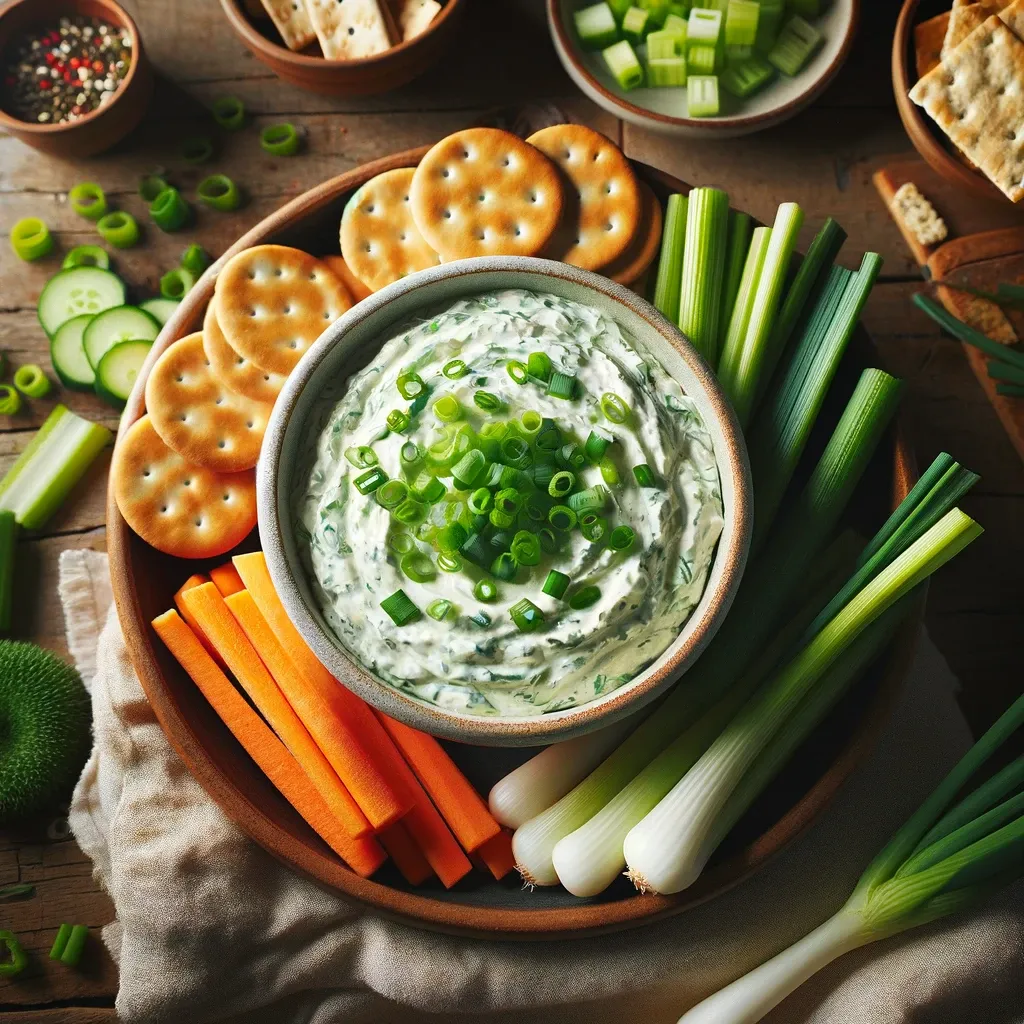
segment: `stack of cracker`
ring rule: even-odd
[[[375,56],[424,32],[442,8],[438,0],[247,0],[247,9],[254,15],[264,14],[272,20],[286,46],[293,51],[301,51],[316,41],[324,58],[332,60],[350,60]]]
[[[963,155],[1001,189],[1013,203],[1024,199],[1024,0],[1017,0],[1005,6],[990,0],[973,3],[956,0],[948,18],[937,63],[925,71],[910,93],[911,100],[923,107]],[[940,21],[934,19],[922,25],[917,37],[919,71],[929,66]]]

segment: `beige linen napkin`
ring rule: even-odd
[[[92,691],[96,745],[74,795],[70,819],[74,833],[116,905],[117,919],[103,935],[122,972],[116,1010],[126,1023],[227,1021],[273,1024],[410,1024],[480,1020],[505,1024],[607,1024],[635,1021],[670,1024],[689,1006],[819,923],[839,906],[865,864],[968,744],[969,736],[953,699],[954,680],[932,644],[924,642],[899,707],[876,753],[860,768],[820,823],[753,878],[716,900],[662,924],[601,938],[540,944],[502,944],[437,935],[389,922],[290,872],[238,831],[186,771],[157,724],[131,668],[110,599],[105,555],[83,550],[62,554],[60,586],[70,648]],[[820,974],[767,1018],[771,1024],[1021,1023],[1024,1019],[1024,886],[1017,886],[984,910],[852,953]]]

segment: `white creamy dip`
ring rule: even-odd
[[[316,600],[338,639],[358,662],[394,687],[438,707],[480,715],[529,716],[582,705],[632,679],[669,646],[701,597],[723,521],[720,481],[711,439],[696,407],[664,369],[611,319],[584,305],[546,294],[511,289],[470,298],[395,330],[368,367],[318,400],[308,462],[292,500],[299,543]],[[419,584],[403,574],[388,541],[397,532],[417,534],[352,483],[367,470],[353,466],[343,453],[352,447],[371,446],[389,479],[405,479],[399,453],[407,441],[428,447],[442,427],[432,409],[442,395],[456,396],[473,431],[494,420],[516,420],[528,409],[554,420],[566,438],[583,445],[593,429],[613,440],[608,450],[620,477],[601,513],[610,528],[627,524],[636,534],[632,549],[623,553],[585,539],[578,528],[561,535],[561,550],[542,554],[539,565],[521,566],[513,582],[495,581],[498,599],[484,604],[474,594],[474,585],[488,573],[467,560],[461,572],[438,571],[433,579]],[[506,363],[539,351],[578,380],[573,401],[551,397],[533,380],[518,385],[507,372]],[[392,410],[410,411],[396,384],[400,373],[416,372],[431,392],[403,434],[388,432],[385,421]],[[421,611],[420,618],[397,627],[380,603],[400,588]],[[508,611],[522,597],[534,602],[545,618],[539,629],[521,633]],[[601,395],[612,392],[632,409],[627,424],[612,423],[601,413]],[[542,593],[542,587],[551,568],[570,576],[571,586],[561,601]],[[600,588],[600,598],[590,607],[574,611],[566,599],[586,584]],[[469,497],[442,474],[449,493],[430,509],[431,520],[443,525],[446,501]],[[485,414],[473,403],[478,388],[500,397],[503,409]],[[631,469],[646,463],[656,475],[657,487],[639,487]],[[582,488],[603,483],[600,468],[590,463],[577,474]],[[454,605],[445,622],[434,621],[425,610],[441,597]],[[441,375],[443,365],[460,358],[470,371],[457,380]],[[431,543],[416,541],[417,549],[437,559]]]

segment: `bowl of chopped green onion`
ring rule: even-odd
[[[336,678],[387,715],[448,739],[494,746],[525,746],[579,735],[618,720],[657,698],[688,669],[723,622],[743,572],[752,529],[749,465],[737,417],[705,360],[675,325],[639,296],[597,274],[538,258],[487,257],[444,264],[398,281],[364,300],[328,328],[299,364],[275,405],[257,473],[261,538],[274,583],[297,629]]]
[[[549,28],[558,57],[575,84],[591,99],[618,118],[661,133],[687,137],[736,137],[763,130],[794,116],[821,94],[842,67],[852,46],[859,18],[860,0],[659,0],[546,0]]]

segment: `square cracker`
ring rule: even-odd
[[[917,82],[909,97],[924,108],[957,147],[971,160],[1015,203],[1024,199],[1024,45],[998,17],[992,17],[973,33],[936,68]]]
[[[941,59],[941,54],[951,14],[948,11],[916,25],[914,31],[916,65],[917,77],[922,77],[938,65]]]
[[[1011,29],[1018,38],[1024,41],[1024,0],[1013,0],[1015,1],[1002,9],[999,14],[1000,19]]]
[[[983,24],[993,14],[998,11],[989,9],[987,4],[980,2],[956,5],[952,8],[946,33],[940,54],[943,59],[969,35]]]
[[[416,37],[426,30],[429,25],[441,10],[441,4],[436,0],[391,0],[395,20],[402,42]]]
[[[373,56],[388,50],[398,38],[390,13],[384,0],[306,0],[312,23],[324,55],[327,59],[348,60]]]
[[[262,0],[263,7],[270,17],[288,48],[294,51],[301,50],[315,40],[316,36],[307,9],[305,0]]]

